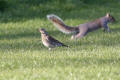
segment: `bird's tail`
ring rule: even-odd
[[[47,15],[48,20],[50,20],[55,26],[56,27],[62,32],[66,34],[76,33],[78,29],[76,28],[78,27],[72,27],[65,25],[62,19],[57,16],[53,14],[48,14],[50,15]]]
[[[64,44],[65,45],[61,45],[64,47],[68,47],[69,49],[69,46]]]

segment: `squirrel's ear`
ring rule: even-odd
[[[107,12],[106,17],[110,17],[110,13],[108,13]]]

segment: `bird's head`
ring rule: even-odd
[[[39,29],[39,32],[42,34],[48,34],[44,28],[40,28],[42,29]]]

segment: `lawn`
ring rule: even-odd
[[[0,12],[0,80],[119,80],[120,78],[120,21],[119,23],[120,17],[120,1],[116,0],[105,0],[75,0],[77,1],[69,0],[45,0],[14,0],[16,1],[11,0],[7,0],[9,6],[4,12]],[[83,38],[76,41],[70,39],[71,35],[65,35],[55,28],[51,22],[47,20],[46,15],[53,13],[59,16],[63,19],[65,23],[71,26],[76,26],[83,23],[93,20],[106,15],[107,12],[109,12],[116,18],[116,22],[112,24],[109,24],[112,32],[111,33],[103,32],[103,29],[89,33],[88,35]],[[51,36],[70,46],[70,48],[59,47],[49,51],[48,48],[44,47],[41,41],[41,36],[38,30],[40,28],[45,28]]]

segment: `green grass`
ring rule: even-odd
[[[22,3],[22,0],[18,0],[14,1],[12,0],[8,0],[9,6],[9,7],[4,13],[0,13],[0,80],[119,80],[120,78],[120,69],[119,71],[120,63],[120,21],[119,23],[120,17],[120,12],[119,5],[120,7],[120,2],[116,0],[109,0],[111,1],[106,3],[106,0],[96,0],[95,2],[91,2],[94,0],[88,0],[88,3],[84,0],[79,1],[79,0],[74,1],[70,0],[65,0],[67,1],[63,2],[59,0],[53,1],[55,0],[46,0],[46,2],[43,0],[33,0],[33,2],[29,2],[29,0],[24,0]],[[73,26],[81,24],[95,19],[105,15],[107,12],[111,12],[111,13],[116,19],[118,21],[114,24],[109,24],[110,27],[112,32],[111,33],[103,32],[103,30],[99,30],[94,32],[89,33],[88,35],[83,38],[79,40],[75,41],[70,40],[71,35],[66,35],[60,32],[46,19],[46,15],[52,13],[53,13],[59,16],[64,20],[66,24]],[[53,36],[68,45],[70,45],[70,48],[64,48],[62,47],[56,48],[51,51],[50,51],[45,47],[43,45],[41,41],[41,36],[37,29],[39,28],[45,28],[51,36]],[[66,2],[66,5],[62,4]]]

